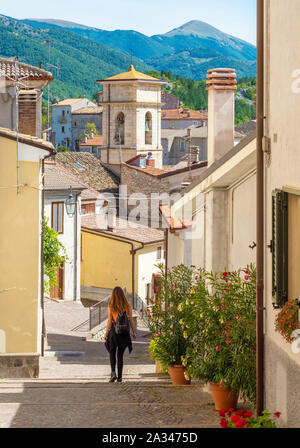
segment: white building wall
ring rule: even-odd
[[[157,244],[157,246],[152,246],[148,248],[147,247],[137,253],[138,255],[138,279],[137,292],[139,296],[144,301],[146,297],[146,285],[152,283],[152,275],[160,272],[156,265],[164,262],[163,258],[159,260],[157,258],[157,249],[160,245],[162,248],[162,258],[164,253],[164,242],[162,242]]]
[[[65,263],[64,276],[64,300],[80,300],[80,247],[81,243],[80,234],[80,213],[77,214],[77,237],[75,241],[75,217],[69,217],[66,211],[66,207],[64,207],[64,233],[58,236],[59,240],[63,245],[65,247],[68,259]],[[65,202],[68,196],[54,193],[50,194],[46,191],[45,198],[45,215],[49,220],[49,225],[51,225],[52,202]],[[76,269],[76,263],[77,265],[77,282],[76,295],[75,292],[75,274],[74,269]],[[78,199],[77,210],[80,211],[80,199]],[[75,258],[76,250],[76,241],[77,243],[77,264]]]
[[[250,248],[256,241],[256,176],[254,172],[250,177],[235,186],[228,191],[228,264],[227,269],[231,271],[237,269],[246,267],[249,263],[256,263],[256,248]]]

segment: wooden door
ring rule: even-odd
[[[50,293],[50,297],[54,299],[63,300],[64,298],[64,263],[62,263],[57,269],[57,284],[53,287],[51,289]]]

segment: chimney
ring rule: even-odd
[[[236,73],[234,69],[219,68],[217,69],[208,70],[207,78],[208,102],[208,167],[227,153],[234,145],[234,121],[235,91],[237,87]]]
[[[147,157],[146,160],[146,167],[151,167],[155,168],[155,159],[153,159],[152,154],[153,153],[149,152]]]
[[[37,103],[37,90],[20,90],[19,95],[19,129],[20,133],[26,134],[32,136],[36,136],[40,137],[40,135],[37,135],[38,119],[37,114],[38,110]]]
[[[190,158],[191,164],[198,163],[199,161],[199,147],[197,146],[191,146],[191,151]]]

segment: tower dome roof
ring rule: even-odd
[[[164,84],[166,82],[165,81],[158,79],[140,72],[136,71],[133,65],[131,64],[128,70],[128,71],[121,73],[111,77],[107,78],[104,80],[96,81],[100,83],[115,81],[146,81],[156,83]]]

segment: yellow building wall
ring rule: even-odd
[[[40,194],[37,188],[22,187],[19,196],[15,188],[6,188],[17,184],[17,173],[16,142],[0,137],[0,269],[0,353],[21,353],[36,353],[38,349],[38,314],[40,291],[40,278],[39,269],[40,257],[39,252],[40,230],[40,213],[39,202]],[[40,164],[33,162],[20,162],[20,184],[24,183],[38,187],[39,183]]]
[[[117,286],[126,287],[128,293],[132,293],[132,264],[131,245],[122,241],[107,238],[98,233],[87,232],[82,230],[82,251],[81,274],[81,286],[86,287],[95,287],[108,289],[112,289]],[[135,291],[137,287],[137,266],[135,261]]]

